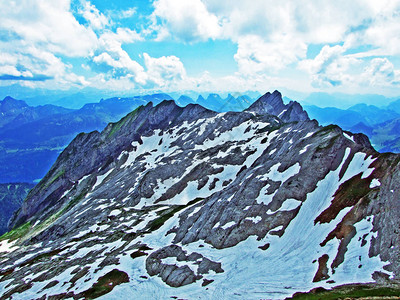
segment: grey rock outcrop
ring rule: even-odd
[[[176,287],[187,285],[203,278],[203,275],[208,274],[211,270],[217,273],[222,273],[221,263],[214,262],[195,252],[188,255],[182,249],[182,248],[176,245],[171,245],[153,252],[146,260],[146,267],[147,271],[150,276],[159,275],[165,283],[171,286]],[[198,266],[196,274],[188,265],[184,264],[193,264]],[[167,259],[172,258],[177,261],[173,263],[163,262],[163,259]],[[182,266],[178,266],[175,264],[180,262],[184,265]]]
[[[19,209],[28,193],[34,186],[33,184],[25,183],[11,183],[7,184],[0,184],[0,235],[6,232],[8,228],[8,223],[14,212]]]
[[[306,111],[304,111],[300,104],[295,101],[290,101],[286,106],[283,102],[281,93],[278,91],[274,91],[272,94],[268,92],[261,97],[249,107],[246,111],[255,113],[260,114],[269,114],[277,116],[284,122],[289,122],[304,121],[309,120],[309,118]]]

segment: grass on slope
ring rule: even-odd
[[[82,293],[85,299],[94,299],[106,294],[112,291],[114,287],[122,283],[129,282],[129,278],[126,273],[117,269],[114,269],[108,273],[98,279],[98,281],[89,289]]]
[[[20,238],[24,236],[30,231],[31,227],[30,221],[4,234],[0,237],[0,241],[8,239],[8,240],[12,241]]]
[[[314,289],[309,292],[305,293],[298,293],[294,294],[292,298],[287,299],[300,300],[323,300],[346,299],[348,300],[353,299],[400,299],[400,287],[390,287],[378,285],[370,284],[352,284],[350,285],[345,285],[336,287],[330,290],[327,290],[323,288],[318,288]]]

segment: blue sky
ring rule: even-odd
[[[21,0],[0,2],[0,86],[31,87],[33,91],[41,89],[60,90],[91,88],[101,90],[125,93],[178,92],[192,91],[201,92],[244,92],[249,90],[263,92],[281,89],[304,95],[314,92],[357,94],[379,94],[391,97],[400,97],[400,0],[395,0],[283,1],[252,0],[247,1],[215,0],[160,0],[150,1],[128,0],[109,1],[95,0]]]

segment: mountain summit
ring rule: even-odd
[[[106,299],[167,299],[171,298],[208,299],[282,299],[300,291],[353,283],[371,283],[371,289],[389,286],[394,290],[400,271],[400,237],[397,233],[400,223],[400,156],[390,153],[380,154],[373,149],[365,136],[344,131],[337,126],[320,127],[316,121],[311,121],[295,101],[284,106],[279,91],[263,96],[245,112],[216,113],[193,103],[181,109],[172,101],[164,101],[154,107],[152,103],[140,107],[117,122],[109,124],[103,131],[78,135],[62,153],[44,178],[30,193],[10,224],[13,229],[2,237],[0,244],[0,287],[3,298],[23,299],[32,298],[95,298],[106,294]]]
[[[261,97],[249,107],[246,111],[255,113],[260,114],[269,114],[277,116],[284,122],[290,122],[305,121],[310,119],[299,103],[295,101],[291,101],[286,106],[283,102],[282,96],[280,92],[275,90],[272,94],[268,92]]]

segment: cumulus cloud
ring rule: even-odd
[[[213,14],[208,11],[204,3],[200,0],[157,0],[153,3],[154,11],[151,16],[153,23],[153,28],[159,31],[158,40],[161,40],[171,35],[184,41],[190,42],[200,40],[214,39],[219,37],[221,33],[221,27],[218,18]]]
[[[92,29],[84,26],[77,21],[70,10],[70,1],[62,0],[56,2],[49,0],[38,1],[30,0],[0,2],[0,32],[7,32],[8,39],[0,39],[0,50],[2,54],[0,61],[0,74],[3,80],[26,81],[38,82],[52,80],[54,87],[58,84],[87,84],[84,78],[73,73],[70,65],[64,63],[60,57],[80,57],[89,55],[97,46],[98,39]]]
[[[86,56],[96,45],[97,39],[95,33],[78,22],[70,11],[70,2],[67,0],[54,1],[48,0],[41,1],[29,0],[16,1],[4,1],[0,2],[1,29],[12,33],[16,37],[16,42],[22,42],[25,46],[40,44],[51,52],[62,54],[68,56]]]
[[[363,71],[361,78],[363,84],[374,86],[378,86],[399,85],[400,83],[400,70],[395,70],[394,65],[386,58],[375,58],[370,61],[369,65]]]
[[[372,0],[337,1],[323,0],[316,2],[306,0],[290,1],[257,0],[247,1],[213,0],[156,0],[151,4],[153,9],[146,18],[138,17],[138,8],[100,11],[90,0],[76,0],[73,13],[70,0],[22,0],[18,1],[0,2],[0,80],[21,81],[27,84],[43,84],[49,81],[67,86],[71,84],[117,89],[126,86],[144,89],[173,89],[218,90],[225,89],[240,90],[284,86],[300,89],[318,89],[368,86],[379,87],[398,86],[399,76],[395,60],[390,61],[392,56],[400,55],[400,12],[400,1],[384,0],[380,1]],[[234,57],[238,71],[230,76],[216,77],[206,72],[196,77],[189,77],[178,55],[154,57],[142,52],[143,62],[139,63],[123,45],[144,41],[145,37],[149,43],[165,42],[188,43],[202,43],[214,40],[227,40],[238,47]],[[66,61],[80,59],[79,64],[91,78],[85,78],[74,73],[77,69]],[[315,58],[309,54],[310,46],[322,48]],[[120,26],[137,21],[142,22],[129,28]]]
[[[131,8],[121,11],[119,15],[119,18],[123,19],[125,18],[129,18],[136,14],[137,10],[135,7],[131,7]]]
[[[188,1],[168,0],[159,0],[154,2],[154,11],[152,15],[153,29],[158,33],[158,40],[177,38],[188,42],[203,41],[210,39],[228,39],[237,45],[238,49],[234,57],[241,75],[257,77],[266,74],[273,75],[288,67],[298,66],[298,70],[305,71],[310,77],[309,83],[314,87],[320,88],[336,86],[341,87],[355,81],[354,66],[361,72],[375,56],[399,55],[400,34],[400,1],[357,0],[353,1],[340,0],[334,2],[327,0],[312,2],[306,0],[292,1],[254,0],[250,3],[245,1],[232,3],[228,0],[192,0]],[[325,45],[317,57],[306,59],[307,50],[310,45]]]
[[[96,7],[89,2],[88,1],[84,1],[82,6],[79,12],[89,23],[91,28],[98,30],[101,29],[105,28],[109,23],[109,21],[106,16],[99,11]]]
[[[179,58],[175,56],[164,56],[156,58],[146,53],[143,54],[144,63],[144,67],[137,62],[131,59],[126,52],[120,52],[116,53],[116,57],[111,57],[108,51],[94,57],[94,61],[98,66],[103,68],[101,75],[91,80],[96,87],[104,89],[105,88],[116,90],[125,84],[131,88],[139,88],[152,90],[162,88],[170,91],[180,89],[183,85],[192,87],[192,79],[187,77],[185,68]],[[109,81],[106,85],[103,84],[99,86],[96,81],[104,82]]]
[[[150,57],[146,52],[143,55],[145,61],[145,65],[147,69],[148,80],[152,82],[159,87],[163,87],[167,85],[172,83],[176,83],[180,82],[185,79],[186,75],[186,71],[182,63],[178,57],[174,56],[165,56],[158,58],[154,58]]]
[[[295,39],[282,38],[279,42],[274,43],[270,42],[266,42],[258,36],[254,35],[250,36],[244,36],[243,38],[239,38],[238,43],[238,50],[234,57],[238,64],[239,72],[245,75],[249,75],[262,72],[273,73],[296,61],[301,57],[305,57],[306,53],[306,45],[300,41]]]
[[[118,28],[116,32],[107,31],[99,36],[99,46],[95,54],[92,58],[92,63],[91,65],[94,70],[107,73],[113,78],[117,78],[124,77],[128,75],[136,82],[140,84],[145,84],[147,79],[144,73],[144,68],[137,62],[132,59],[126,51],[122,49],[122,43],[130,43],[142,39],[140,35],[135,31],[125,28]]]
[[[307,71],[311,76],[311,82],[314,87],[326,87],[339,86],[352,81],[352,77],[349,73],[350,68],[360,63],[355,57],[343,54],[346,50],[344,47],[338,45],[334,46],[324,46],[318,55],[313,59],[305,59],[298,63],[298,68]]]
[[[22,0],[18,4],[13,1],[9,3],[0,2],[0,16],[3,20],[0,24],[0,49],[2,53],[0,60],[0,74],[1,80],[16,81],[29,81],[34,82],[51,81],[51,87],[57,88],[67,88],[73,85],[90,85],[89,81],[82,76],[75,74],[72,65],[64,62],[65,58],[86,58],[98,67],[99,71],[108,73],[103,77],[133,77],[135,82],[145,84],[144,68],[130,58],[128,54],[122,48],[122,44],[143,40],[139,33],[133,30],[121,27],[111,30],[111,23],[107,17],[88,1],[80,1],[75,13],[82,17],[83,25],[73,16],[70,0],[61,0],[56,2],[49,0],[38,1],[34,0]],[[134,13],[132,9],[123,13],[123,17],[128,17]]]

